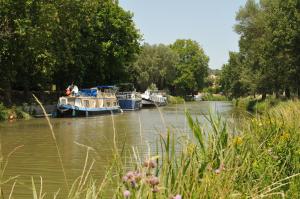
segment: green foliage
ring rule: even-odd
[[[184,40],[178,39],[170,47],[177,53],[179,57],[179,61],[176,65],[176,77],[173,82],[175,89],[178,94],[190,94],[201,89],[205,86],[205,79],[208,74],[208,64],[209,58],[205,55],[204,51],[201,47],[196,41],[190,40]]]
[[[10,118],[8,117],[13,117],[10,119],[27,119],[31,118],[29,114],[21,107],[17,107],[13,106],[10,108],[5,107],[3,104],[3,103],[0,102],[0,121],[7,120]]]
[[[201,97],[203,101],[228,101],[228,98],[226,96],[218,94],[207,93],[203,93]]]
[[[132,81],[136,83],[140,90],[146,90],[148,86],[152,83],[156,84],[159,89],[163,89],[167,88],[169,89],[172,87],[175,76],[175,66],[178,61],[178,55],[169,47],[163,44],[155,45],[144,44],[141,49],[141,53],[138,55],[137,59],[132,68]]]
[[[8,114],[8,110],[7,109],[3,104],[3,103],[0,102],[0,121],[7,120],[9,115]]]
[[[62,89],[72,82],[84,86],[94,86],[101,83],[116,83],[120,81],[128,80],[130,74],[129,65],[134,61],[135,55],[139,50],[139,44],[140,36],[132,20],[132,14],[124,10],[119,6],[117,1],[109,0],[104,0],[98,1],[94,0],[82,1],[63,0],[51,1],[37,1],[33,0],[23,1],[3,0],[0,4],[0,35],[0,79],[1,87],[7,91],[7,98],[10,98],[10,89],[19,89],[27,92],[30,90],[48,90],[52,84],[56,84],[58,89]]]
[[[168,95],[167,98],[168,104],[183,104],[185,102],[184,98],[183,98],[179,96],[174,96]]]

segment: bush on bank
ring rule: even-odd
[[[179,96],[174,96],[168,95],[167,98],[168,103],[171,104],[183,104],[185,102],[184,98],[183,98]]]
[[[16,119],[29,119],[30,117],[30,115],[26,112],[23,109],[23,107],[17,106],[13,106],[10,108],[5,107],[2,102],[1,104],[0,102],[0,121]]]
[[[219,94],[203,93],[202,96],[202,100],[205,101],[228,101],[228,98],[226,96]]]

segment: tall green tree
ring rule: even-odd
[[[83,86],[94,86],[98,84],[108,83],[109,84],[128,80],[129,76],[129,66],[134,60],[135,54],[139,52],[139,42],[140,36],[132,20],[132,14],[123,10],[115,1],[109,0],[95,1],[97,0],[79,1],[74,1],[68,0],[66,1],[61,1],[61,9],[59,13],[60,22],[59,29],[55,38],[58,45],[56,50],[58,59],[58,66],[55,73],[57,84],[62,87],[67,85],[67,83],[74,82]]]
[[[209,60],[208,56],[204,52],[204,51],[199,44],[195,41],[189,39],[187,40],[179,39],[174,42],[171,47],[179,56],[179,61],[176,67],[176,77],[173,83],[178,94],[192,94],[196,91],[203,88],[205,83],[205,78],[208,74],[208,64]]]
[[[138,86],[140,90],[145,90],[152,82],[160,89],[168,89],[172,91],[173,86],[173,82],[175,78],[176,73],[176,69],[175,67],[178,62],[178,55],[168,46],[162,44],[154,45],[144,44],[141,49],[141,52],[132,68],[132,79]]]

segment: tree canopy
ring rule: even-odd
[[[122,9],[115,0],[88,0],[84,1],[62,0],[51,1],[37,0],[29,0],[25,1],[17,0],[2,0],[0,10],[0,79],[2,88],[8,90],[14,89],[29,90],[35,90],[48,89],[50,84],[56,84],[59,89],[64,88],[71,82],[84,86],[89,86],[101,83],[115,83],[129,78],[128,67],[134,60],[135,54],[139,52],[139,41],[141,37],[132,20],[132,14]]]
[[[204,80],[208,74],[208,56],[205,55],[204,51],[196,41],[188,40],[177,40],[169,46],[161,44],[157,45],[152,45],[146,44],[142,46],[142,50],[135,63],[133,68],[134,80],[141,90],[145,90],[151,83],[155,83],[159,89],[167,89],[171,91],[171,93],[179,95],[193,94],[193,92],[197,92],[204,87]]]

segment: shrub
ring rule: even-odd
[[[167,98],[169,104],[183,104],[185,101],[182,97],[178,96],[174,96],[168,95]]]

